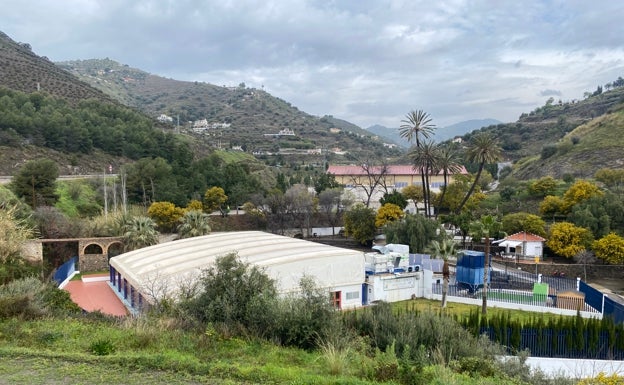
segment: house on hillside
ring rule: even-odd
[[[522,231],[508,236],[501,240],[494,241],[492,243],[505,248],[504,255],[513,256],[524,259],[533,259],[537,257],[541,259],[543,258],[543,246],[546,239],[540,236],[530,233]]]

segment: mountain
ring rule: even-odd
[[[142,111],[155,119],[161,117],[169,128],[178,130],[206,141],[220,148],[238,148],[262,156],[269,153],[294,154],[300,155],[326,150],[332,161],[344,161],[343,156],[336,153],[349,152],[348,157],[362,158],[373,151],[387,157],[400,155],[400,150],[386,148],[374,135],[348,122],[328,116],[318,117],[307,114],[284,100],[273,96],[261,89],[249,88],[242,83],[236,87],[217,86],[209,83],[181,81],[162,77],[107,59],[92,59],[57,63],[60,67],[119,101]]]
[[[94,99],[111,103],[114,100],[102,92],[86,83],[79,81],[73,76],[44,57],[37,56],[32,50],[30,44],[14,42],[9,36],[0,31],[0,86],[15,90],[29,93],[39,91],[58,97],[73,103],[87,99]]]
[[[431,138],[436,142],[439,143],[481,128],[501,123],[500,121],[493,119],[475,119],[473,120],[463,121],[449,126],[437,128],[435,129],[434,134]],[[401,137],[399,133],[399,128],[390,128],[379,125],[374,125],[367,128],[367,130],[383,138],[388,141],[399,145],[404,148],[409,148],[410,144],[407,140]]]

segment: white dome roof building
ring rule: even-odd
[[[365,280],[364,254],[361,252],[258,231],[244,231],[242,232],[223,232],[168,242],[136,250],[119,255],[110,259],[110,281],[116,292],[133,311],[137,311],[154,300],[167,296],[175,296],[193,280],[198,279],[202,271],[212,265],[218,257],[234,253],[244,262],[264,268],[267,275],[276,281],[277,290],[281,293],[298,292],[300,279],[304,276],[311,276],[319,287],[327,289],[336,307],[341,308],[361,307]]]

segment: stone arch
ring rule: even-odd
[[[124,252],[124,247],[123,242],[119,241],[117,242],[112,242],[108,247],[107,253],[108,259],[121,254]]]
[[[83,249],[83,253],[81,254],[103,254],[104,250],[103,246],[96,242],[95,242],[87,244]]]

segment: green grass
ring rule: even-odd
[[[473,309],[481,309],[481,305],[473,305],[451,302],[447,302],[447,308],[441,309],[441,302],[436,300],[429,300],[420,298],[420,299],[398,302],[394,304],[394,308],[398,310],[415,311],[413,310],[440,312],[451,316],[455,316],[459,318],[468,317]],[[488,316],[496,316],[509,313],[511,318],[519,320],[522,322],[528,322],[532,319],[539,318],[543,318],[545,322],[550,319],[558,319],[561,315],[550,313],[540,313],[493,307],[488,301],[488,307],[487,312]],[[494,292],[489,292],[489,297],[493,298]]]
[[[268,342],[241,338],[225,338],[212,332],[188,331],[180,329],[176,322],[168,319],[129,319],[113,321],[95,317],[71,319],[48,319],[27,321],[19,319],[0,320],[0,384],[142,384],[246,384],[259,383],[282,384],[369,384],[379,383],[368,379],[367,372],[372,358],[354,350],[342,354],[336,351],[310,352],[292,348],[279,347]],[[424,367],[433,376],[431,383],[494,384],[505,385],[513,382],[486,378],[474,378],[454,372],[451,368],[439,366]]]

